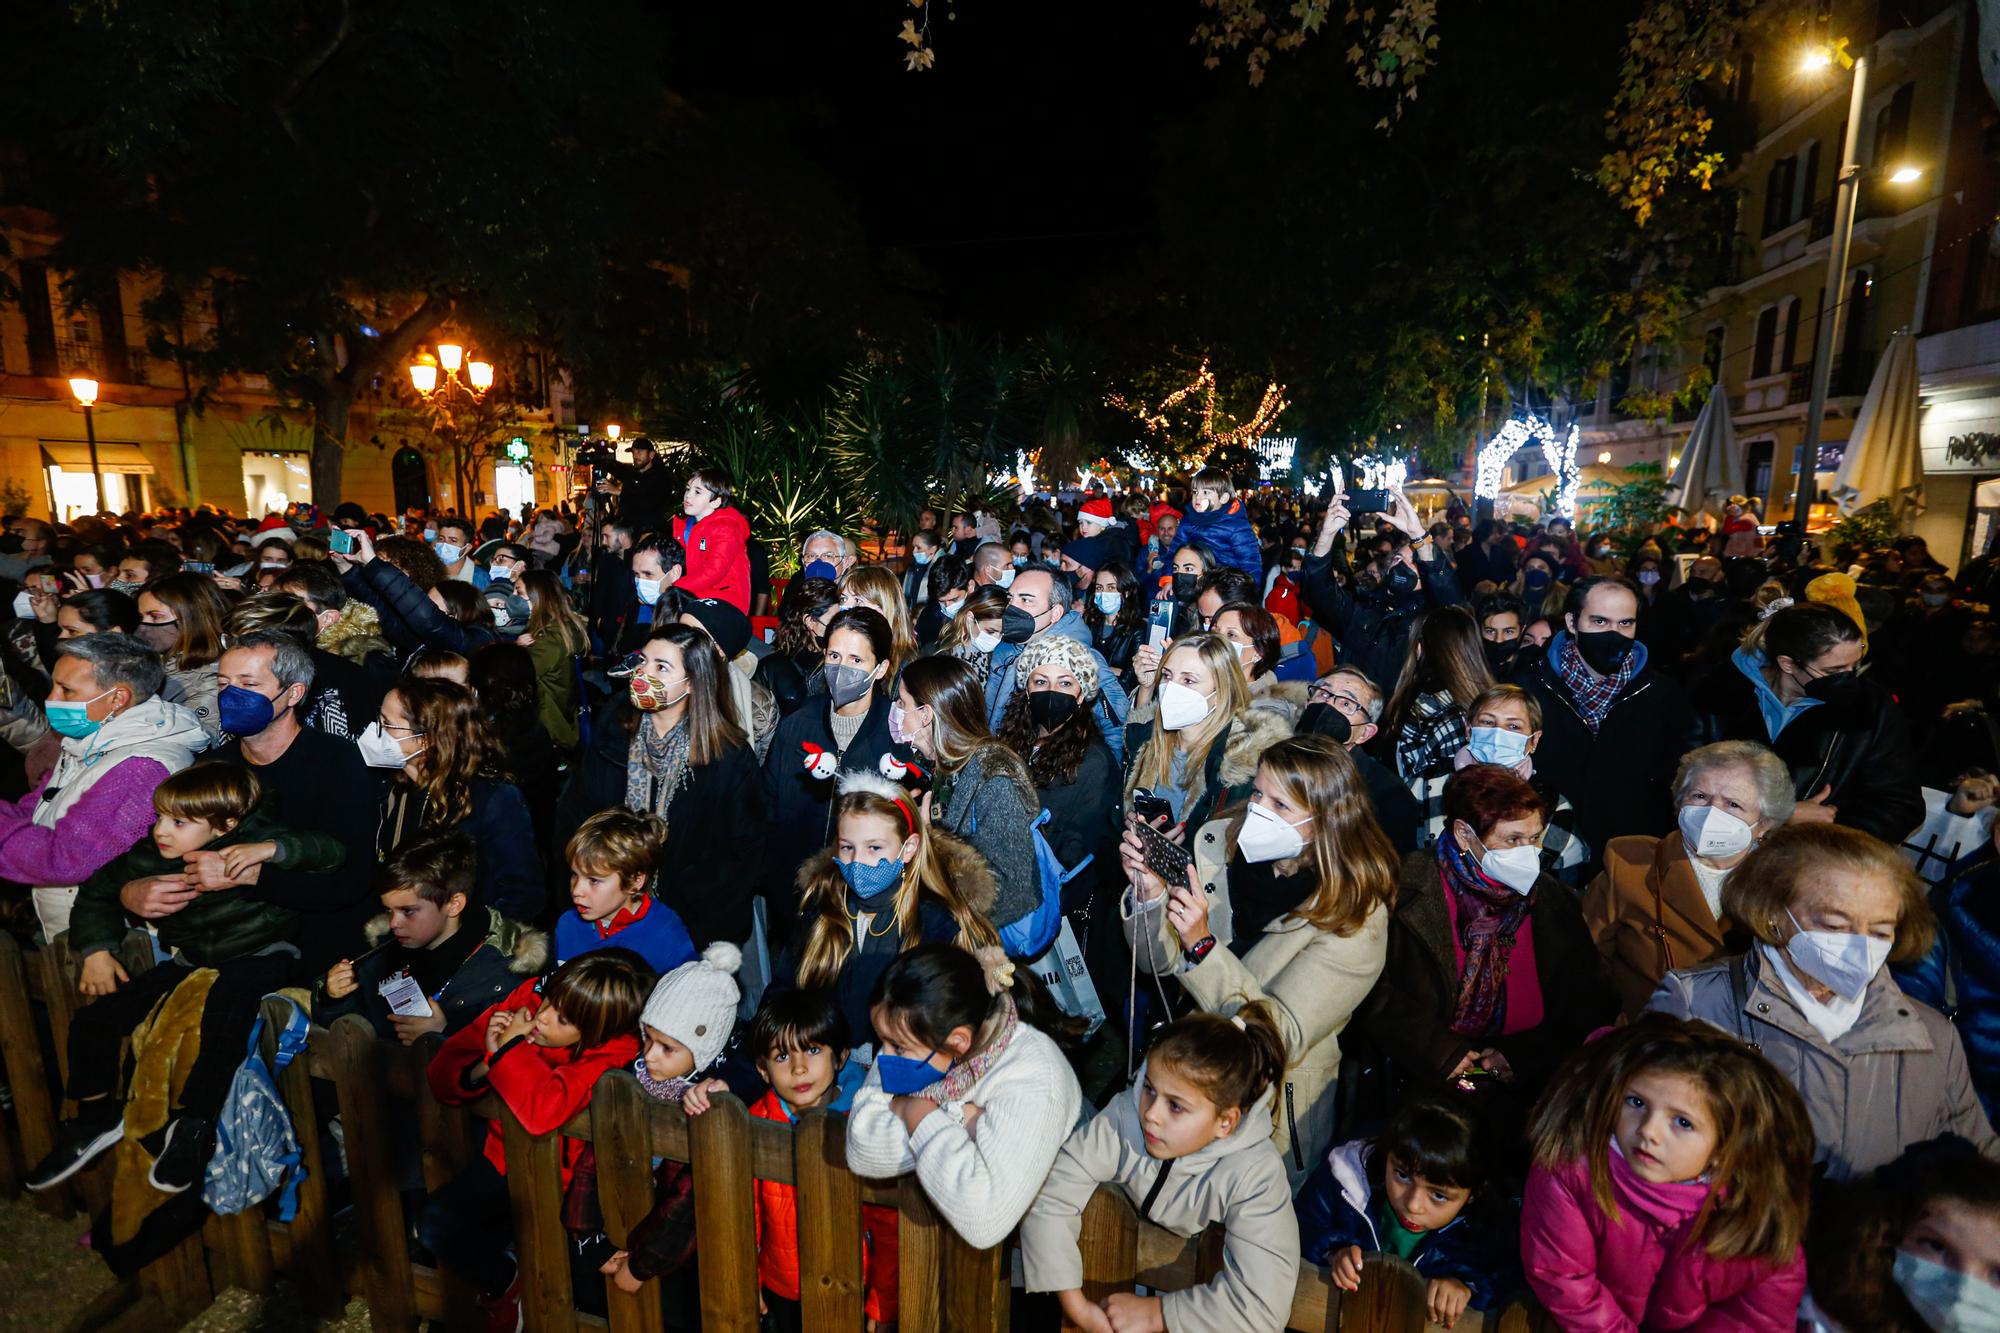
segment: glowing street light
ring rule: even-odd
[[[105,509],[104,487],[94,429],[93,407],[99,397],[99,382],[83,375],[69,379],[69,386],[84,415],[90,463],[96,491],[97,511],[101,514]]]
[[[494,379],[494,369],[491,363],[475,360],[467,364],[467,374],[470,385],[477,392],[483,392],[491,387]]]
[[[442,343],[437,346],[438,361],[447,373],[455,374],[460,370],[463,360],[464,350],[461,345]]]
[[[620,425],[616,423],[612,423],[606,426],[606,432],[607,438],[615,444],[620,438],[622,433],[622,429]]]
[[[420,353],[407,369],[413,388],[426,399],[441,391],[448,394],[454,387],[476,398],[482,397],[494,384],[495,368],[491,362],[474,358],[468,360],[465,346],[453,343],[439,343],[434,354]]]
[[[409,366],[408,371],[414,388],[421,394],[427,397],[436,390],[438,379],[438,365],[434,358],[424,355]]]
[[[1888,179],[1890,183],[1898,185],[1912,184],[1921,179],[1924,173],[1921,167],[1906,164],[1896,168],[1889,174]]]
[[[1807,51],[1802,58],[1800,64],[1803,71],[1809,73],[1815,73],[1830,67],[1833,62],[1833,56],[1827,48],[1819,47]]]

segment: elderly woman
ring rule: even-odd
[[[1857,830],[1830,824],[1792,824],[1773,830],[1730,877],[1724,889],[1723,912],[1757,939],[1748,954],[1668,973],[1647,1008],[1712,1023],[1756,1047],[1802,1094],[1813,1122],[1818,1160],[1836,1182],[1866,1175],[1899,1156],[1907,1147],[1949,1132],[1965,1137],[1989,1156],[2000,1155],[2000,1145],[1976,1097],[1959,1035],[1946,1017],[1905,995],[1883,963],[1915,961],[1927,951],[1937,927],[1920,882],[1896,848]]]
[[[1666,972],[1700,964],[1722,952],[1728,926],[1722,903],[1726,881],[1766,834],[1789,821],[1795,804],[1791,774],[1784,761],[1763,745],[1748,741],[1723,741],[1692,750],[1682,759],[1673,786],[1679,830],[1663,837],[1636,835],[1614,838],[1606,846],[1603,868],[1584,895],[1584,917],[1610,972],[1625,1018],[1639,1014]]]

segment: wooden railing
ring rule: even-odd
[[[478,1323],[474,1294],[450,1273],[413,1262],[397,1164],[414,1122],[427,1187],[436,1190],[470,1162],[488,1119],[502,1124],[527,1330],[542,1333],[601,1328],[657,1333],[664,1325],[658,1291],[650,1282],[635,1296],[607,1283],[607,1321],[576,1310],[563,1225],[557,1136],[530,1136],[494,1096],[465,1107],[445,1107],[430,1096],[424,1071],[434,1043],[411,1047],[380,1041],[365,1020],[352,1016],[313,1030],[307,1051],[280,1078],[308,1170],[293,1221],[281,1224],[261,1210],[210,1219],[199,1234],[93,1303],[71,1327],[90,1330],[172,1328],[194,1317],[227,1285],[268,1294],[280,1273],[298,1283],[309,1309],[332,1316],[359,1294],[378,1330],[411,1330],[422,1317],[456,1328]],[[899,1325],[905,1331],[1008,1329],[1012,1297],[1008,1247],[974,1250],[940,1219],[912,1176],[884,1183],[856,1178],[845,1165],[843,1116],[811,1111],[793,1129],[749,1116],[742,1102],[720,1095],[710,1113],[694,1118],[649,1098],[628,1071],[601,1079],[589,1107],[559,1131],[595,1145],[599,1196],[609,1237],[620,1242],[653,1208],[653,1160],[668,1157],[693,1165],[699,1293],[704,1333],[755,1333],[759,1318],[752,1178],[795,1186],[804,1328],[844,1330],[863,1327],[862,1203],[899,1209]],[[0,1196],[18,1195],[23,1164],[34,1163],[53,1141],[59,1085],[43,1064],[44,1036],[54,1036],[58,1062],[77,1001],[74,965],[62,943],[27,954],[0,934],[0,1046],[17,1111],[0,1144]],[[1085,1212],[1081,1246],[1087,1290],[1098,1296],[1142,1284],[1160,1291],[1204,1283],[1221,1268],[1222,1234],[1218,1229],[1190,1241],[1140,1221],[1122,1195],[1103,1189]],[[1288,1328],[1368,1333],[1418,1333],[1425,1326],[1424,1280],[1394,1257],[1370,1256],[1358,1294],[1333,1289],[1323,1269],[1306,1268],[1297,1283]],[[345,1254],[336,1242],[313,1080],[331,1082],[337,1099],[358,1245]],[[56,1216],[104,1206],[109,1178],[101,1164],[60,1188],[32,1196]],[[1515,1306],[1485,1320],[1470,1311],[1454,1332],[1490,1327],[1520,1333],[1551,1327],[1527,1307]],[[125,952],[129,971],[151,963],[142,935]]]

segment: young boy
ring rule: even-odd
[[[767,995],[750,1026],[745,1043],[770,1089],[750,1108],[750,1116],[794,1126],[802,1113],[814,1109],[844,1112],[867,1071],[846,1069],[851,1044],[848,1025],[836,1000],[824,992],[791,990]],[[801,1329],[800,1278],[795,1187],[758,1179],[756,1189],[760,1306],[770,1316],[769,1327],[788,1333]],[[865,1312],[869,1320],[888,1325],[898,1318],[897,1219],[895,1210],[871,1205],[863,1207]],[[687,1094],[682,1105],[691,1116],[707,1111],[711,1094],[728,1086],[718,1078],[701,1084]]]
[[[377,877],[384,914],[368,923],[366,934],[372,948],[357,959],[343,959],[322,978],[314,1009],[315,1020],[324,1025],[349,1012],[363,1014],[382,1036],[410,1044],[426,1033],[452,1034],[549,962],[550,942],[546,933],[516,924],[489,908],[469,906],[475,878],[476,853],[470,838],[458,834],[408,843],[390,856]]]
[[[564,855],[570,867],[573,909],[559,917],[554,934],[558,964],[588,951],[613,945],[639,953],[659,974],[667,973],[697,957],[692,940],[678,915],[647,891],[666,840],[666,825],[656,816],[614,806],[587,818],[568,842]]]
[[[1190,508],[1181,520],[1178,536],[1168,556],[1190,542],[1201,542],[1208,546],[1221,564],[1240,568],[1261,586],[1263,571],[1262,551],[1229,475],[1220,469],[1206,468],[1194,474],[1190,489]]]
[[[264,994],[298,982],[297,911],[259,899],[243,887],[207,892],[156,923],[159,941],[174,957],[132,979],[114,954],[128,929],[118,891],[131,880],[185,875],[184,858],[201,849],[218,851],[230,878],[258,863],[308,872],[336,871],[346,858],[345,846],[327,835],[289,831],[256,810],[262,789],[248,769],[212,762],[195,765],[162,781],[152,797],[157,819],[151,836],[97,872],[80,889],[71,914],[69,943],[83,962],[80,991],[93,999],[71,1021],[67,1096],[79,1102],[77,1115],[59,1126],[56,1144],[25,1181],[28,1189],[43,1190],[69,1178],[121,1136],[123,1104],[116,1096],[122,1042],[162,998],[200,967],[218,970],[201,1018],[199,1052],[182,1091],[179,1116],[168,1124],[150,1176],[155,1188],[180,1193],[199,1180],[214,1149],[214,1121],[228,1094]]]

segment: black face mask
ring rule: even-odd
[[[10,533],[0,536],[0,553],[9,554],[18,554],[24,549],[25,539],[19,534]]]
[[[1301,712],[1298,727],[1299,734],[1311,734],[1322,735],[1334,740],[1344,747],[1352,737],[1352,723],[1346,716],[1330,703],[1315,702],[1307,705]]]
[[[1391,567],[1385,581],[1388,590],[1392,596],[1400,598],[1415,592],[1419,585],[1419,579],[1416,571],[1398,560]]]
[[[1635,640],[1616,631],[1597,631],[1577,634],[1575,640],[1579,652],[1586,664],[1598,674],[1609,676],[1617,673],[1631,654],[1635,645]]]
[[[1520,637],[1505,641],[1483,641],[1483,651],[1490,669],[1498,676],[1511,670],[1523,641]]]
[[[1021,608],[1010,605],[1003,610],[1001,637],[1003,642],[1013,644],[1025,643],[1038,631],[1034,615]]]
[[[1063,692],[1052,690],[1036,690],[1028,693],[1028,707],[1030,715],[1039,728],[1052,731],[1064,724],[1075,714],[1080,703],[1079,698]]]
[[[1200,576],[1192,573],[1175,573],[1172,577],[1172,587],[1174,599],[1184,602],[1195,597]]]
[[[1805,683],[1804,691],[1807,696],[1826,704],[1840,705],[1852,701],[1860,691],[1861,679],[1858,673],[1852,670],[1816,677]]]

